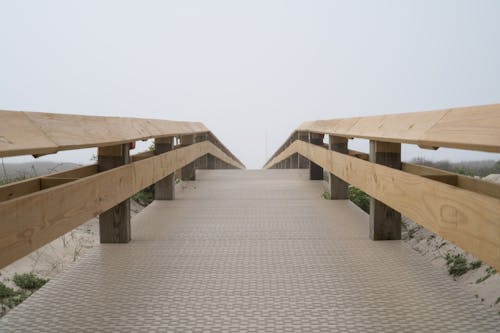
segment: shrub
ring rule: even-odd
[[[18,305],[28,298],[31,293],[26,291],[27,290],[17,290],[19,291],[14,291],[13,295],[4,299],[3,299],[2,303],[9,307],[10,308],[12,308]]]
[[[475,261],[470,263],[470,267],[471,269],[475,269],[479,268],[482,264],[482,262],[480,261]]]
[[[15,274],[13,278],[13,282],[19,287],[23,289],[30,290],[36,290],[40,288],[46,283],[48,282],[48,279],[44,279],[38,277],[32,273],[26,273],[24,274]]]
[[[348,191],[349,191],[349,199],[360,208],[367,213],[369,213],[370,209],[370,196],[361,190],[355,187],[351,186]]]
[[[10,297],[15,295],[15,291],[11,288],[7,287],[6,285],[1,282],[0,283],[0,299]]]
[[[464,274],[469,270],[469,266],[468,265],[467,260],[462,254],[452,255],[448,253],[445,258],[448,269],[449,274],[455,277],[456,277],[460,276]]]

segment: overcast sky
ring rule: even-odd
[[[2,1],[0,7],[0,109],[115,116],[125,116],[202,121],[250,168],[260,168],[268,157],[300,123],[307,120],[417,111],[500,102],[500,1],[402,1],[235,1],[88,1]],[[446,150],[434,152],[405,148],[404,159],[419,156],[454,159],[489,158],[499,159],[499,155]],[[92,152],[86,150],[44,157],[45,160],[63,159],[87,163]],[[362,143],[355,143],[354,148],[364,147]]]

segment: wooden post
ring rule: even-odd
[[[308,169],[309,167],[309,160],[303,156],[299,154],[297,155],[299,156],[298,167],[301,169]],[[297,139],[302,141],[309,142],[309,136],[307,132],[298,132],[297,135]]]
[[[208,154],[206,154],[200,157],[195,161],[195,166],[194,164],[195,169],[207,169],[207,165],[208,163],[207,158]],[[208,139],[208,134],[206,133],[202,134],[199,134],[195,136],[195,142],[200,142],[207,141]]]
[[[329,177],[330,198],[333,200],[343,199],[348,199],[348,183],[331,173],[330,172]],[[348,139],[344,137],[329,135],[329,149],[333,151],[345,154],[349,153],[348,152]],[[335,163],[335,161],[332,162]]]
[[[130,199],[127,199],[99,215],[100,243],[127,243],[131,240],[130,217]],[[111,169],[130,163],[129,144],[122,144],[113,146],[101,147],[98,148],[98,168],[99,172],[105,171]]]
[[[323,180],[323,168],[315,163],[311,161],[310,160],[309,166],[310,180]],[[309,143],[322,146],[323,144],[323,139],[324,135],[323,134],[313,133],[309,133]]]
[[[175,173],[172,173],[167,176],[161,180],[154,184],[154,200],[175,200]],[[155,156],[172,150],[174,142],[173,137],[166,138],[159,138],[155,139]]]
[[[195,165],[194,161],[193,161],[182,168],[181,173],[181,179],[184,180],[195,180]],[[184,135],[186,136],[181,136],[181,146],[186,146],[190,145],[194,143],[194,135]]]
[[[369,219],[370,223],[370,239],[375,240],[401,240],[401,214],[397,211],[377,200],[373,198],[370,198],[370,215]],[[395,143],[375,141],[371,140],[370,143],[370,162],[380,164],[397,169],[401,169],[401,143]]]
[[[216,168],[215,157],[212,155],[211,154],[207,154],[207,169],[214,169]]]
[[[298,163],[299,155],[298,153],[294,153],[290,158],[290,168],[295,169],[299,168],[298,167]]]

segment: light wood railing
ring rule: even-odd
[[[414,144],[427,149],[436,149],[444,147],[500,153],[500,104],[492,105],[425,112],[307,122],[294,131],[266,164],[264,168],[309,168],[311,179],[323,179],[323,169],[330,173],[330,190],[332,199],[348,199],[348,184],[361,189],[371,196],[370,209],[370,237],[375,240],[401,239],[401,214],[450,241],[496,268],[500,270],[500,185],[454,173],[414,164],[401,162],[401,143]],[[370,154],[348,150],[348,139],[361,138],[370,140]],[[329,145],[323,143],[324,135],[329,135]]]
[[[129,197],[155,183],[155,199],[162,200],[174,199],[174,173],[179,169],[183,179],[193,179],[195,167],[208,169],[219,168],[244,168],[243,164],[201,123],[132,118],[104,117],[8,111],[0,111],[0,157],[23,155],[39,156],[65,150],[98,147],[98,160],[96,164],[0,186],[0,267],[5,266],[37,249],[99,214],[101,242],[120,243],[131,241],[130,224]],[[129,156],[130,145],[137,140],[155,139],[155,150]]]

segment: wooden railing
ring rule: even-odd
[[[413,113],[307,122],[294,131],[266,164],[264,168],[282,168],[309,167],[311,179],[323,179],[323,168],[330,173],[330,190],[332,199],[348,199],[347,187],[349,183],[371,195],[370,216],[370,237],[375,240],[382,239],[401,239],[401,214],[459,246],[494,267],[500,270],[500,185],[467,176],[410,163],[402,163],[400,155],[402,143],[418,145],[422,148],[433,149],[444,147],[491,152],[500,152],[500,105],[492,105]],[[361,138],[370,140],[370,153],[366,154],[348,150],[348,139]],[[323,140],[325,134],[329,136],[329,144],[325,147]],[[306,159],[311,163],[305,164],[300,159]]]
[[[131,239],[130,226],[129,197],[155,183],[155,200],[174,200],[174,173],[179,169],[183,179],[193,179],[195,168],[213,169],[217,167],[230,168],[244,168],[243,164],[201,123],[146,119],[86,116],[10,111],[0,111],[0,157],[23,155],[39,156],[65,150],[93,147],[98,147],[98,163],[66,171],[0,186],[0,268],[26,255],[99,214],[101,243],[126,243]],[[130,144],[139,140],[151,139],[155,139],[155,150],[129,156]]]

